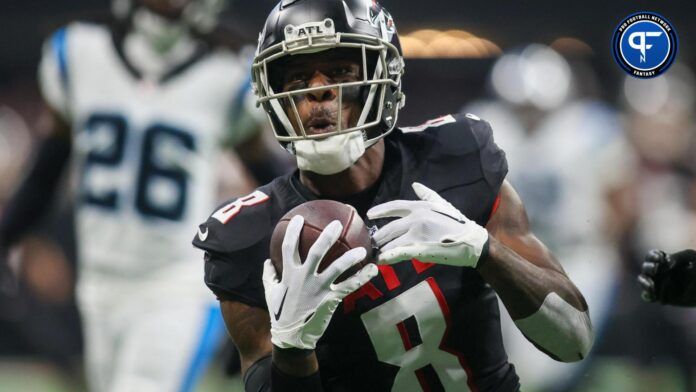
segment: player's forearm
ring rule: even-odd
[[[491,236],[487,258],[481,261],[477,269],[484,279],[495,289],[514,321],[523,334],[539,348],[556,359],[566,362],[576,361],[584,358],[592,345],[593,337],[592,328],[586,303],[582,295],[568,278],[562,273],[552,269],[542,268],[526,260],[509,248]]]
[[[70,140],[62,135],[54,135],[46,138],[40,145],[33,165],[18,189],[10,200],[0,221],[0,245],[9,246],[15,243],[30,228],[38,221],[48,207],[57,187],[60,176],[69,159],[71,148]]]
[[[585,311],[587,307],[581,294],[569,279],[563,274],[552,269],[542,268],[527,260],[491,235],[489,242],[488,256],[480,261],[477,270],[481,275],[496,291],[508,309],[513,319],[519,319],[527,317],[537,311],[547,296],[552,292],[556,293],[567,302],[578,310]]]

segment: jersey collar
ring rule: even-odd
[[[338,201],[354,206],[362,217],[365,218],[367,210],[373,206],[393,199],[395,195],[399,195],[403,176],[401,158],[401,153],[395,141],[390,138],[385,138],[385,158],[383,170],[380,177],[373,186],[359,193],[343,199],[331,199]],[[318,199],[320,198],[302,183],[299,177],[299,170],[295,170],[290,177],[290,186],[304,202]]]
[[[190,57],[176,65],[164,73],[157,81],[158,84],[163,84],[181,74],[207,55],[210,51],[209,45],[203,44],[198,46],[198,47]],[[116,29],[112,29],[111,34],[113,45],[117,55],[128,72],[135,80],[143,80],[143,74],[128,59],[124,52],[123,46],[126,33]]]

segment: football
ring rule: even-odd
[[[343,230],[339,238],[319,264],[318,273],[322,271],[344,253],[352,248],[364,247],[368,253],[366,259],[354,266],[336,279],[336,282],[340,282],[351,276],[368,263],[374,263],[372,241],[367,228],[365,224],[355,209],[351,206],[340,202],[329,200],[314,200],[302,204],[289,211],[280,219],[273,232],[270,244],[270,254],[271,260],[277,271],[279,278],[282,277],[282,244],[289,221],[296,215],[304,216],[304,225],[300,234],[299,247],[300,258],[305,261],[309,250],[324,229],[330,222],[337,220],[341,222]]]

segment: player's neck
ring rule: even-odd
[[[159,52],[154,48],[144,35],[134,32],[132,32],[126,35],[124,42],[124,52],[129,62],[141,72],[145,78],[152,79],[158,79],[167,72],[178,65],[187,60],[195,53],[198,46],[196,40],[186,35],[179,38],[175,44],[165,52]]]
[[[366,150],[365,154],[354,164],[349,168],[339,173],[331,175],[320,175],[312,172],[304,171],[300,171],[300,180],[311,192],[320,197],[325,198],[344,198],[362,192],[374,185],[379,179],[384,166],[385,150],[384,140],[380,140],[374,145]]]

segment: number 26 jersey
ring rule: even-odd
[[[45,44],[39,71],[42,93],[48,105],[72,125],[75,178],[78,182],[76,209],[77,236],[82,273],[91,276],[145,277],[166,267],[186,263],[194,267],[201,254],[190,246],[190,227],[204,218],[215,205],[216,179],[215,165],[219,144],[229,126],[230,113],[246,83],[245,62],[234,54],[223,50],[202,50],[188,62],[155,81],[144,80],[126,60],[112,31],[102,25],[73,23],[53,34]]]

